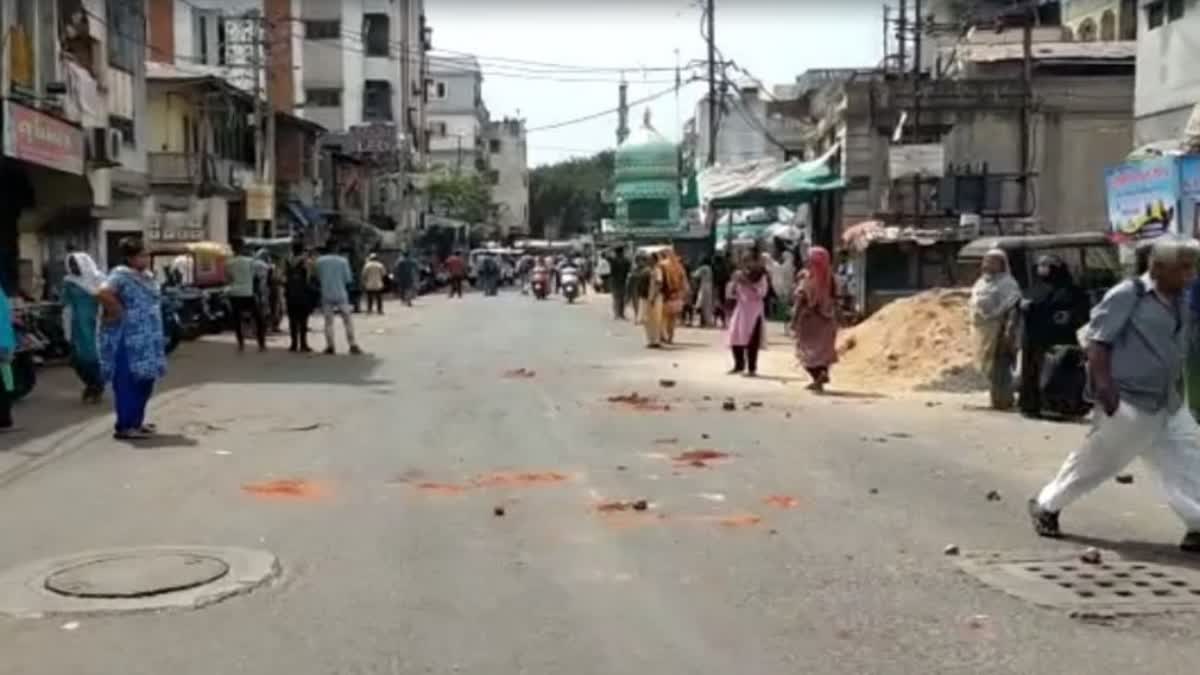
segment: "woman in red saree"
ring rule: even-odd
[[[837,290],[833,275],[831,258],[827,249],[814,246],[809,252],[805,269],[801,275],[793,297],[794,307],[792,324],[797,357],[812,379],[809,389],[820,393],[829,381],[829,369],[837,360],[836,345],[837,327]]]

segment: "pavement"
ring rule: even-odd
[[[282,574],[268,585],[198,610],[0,620],[0,675],[171,675],[423,673],[535,674],[1048,673],[1191,673],[1200,655],[1194,614],[1083,622],[991,589],[962,574],[942,549],[1061,552],[1092,546],[1148,555],[1167,554],[1182,532],[1140,467],[1133,485],[1107,485],[1063,515],[1063,528],[1081,537],[1057,543],[1030,533],[1023,503],[1087,431],[1084,425],[1037,423],[983,409],[981,397],[872,391],[870,382],[834,381],[831,396],[811,396],[780,335],[765,357],[759,380],[724,376],[728,358],[716,332],[684,330],[676,350],[644,350],[639,328],[607,317],[607,297],[539,302],[511,293],[495,298],[424,298],[411,310],[390,303],[387,317],[355,317],[366,356],[291,355],[275,340],[269,353],[236,353],[227,338],[183,345],[151,411],[164,436],[156,442],[132,446],[111,440],[107,410],[79,405],[69,373],[49,371],[37,393],[15,411],[26,432],[0,439],[0,571],[52,557],[128,545],[262,548],[277,556]],[[712,460],[673,460],[687,450],[729,454]],[[630,404],[607,399],[636,392],[647,399]],[[728,396],[739,409],[721,410]]]

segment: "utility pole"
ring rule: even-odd
[[[622,70],[618,96],[619,100],[618,113],[618,127],[616,132],[617,144],[619,146],[624,143],[630,133],[628,125],[628,105],[627,100],[628,86],[625,80],[624,72]]]
[[[273,41],[275,37],[275,25],[263,14],[264,28],[263,53],[266,123],[264,157],[263,182],[271,196],[271,201],[274,202],[274,191],[276,171],[276,112],[272,95],[273,61]],[[265,222],[266,236],[273,237],[275,233],[274,222],[274,205],[272,202],[271,219]]]
[[[889,38],[891,18],[890,17],[891,6],[885,3],[882,8],[883,22],[883,33],[882,37],[883,55],[883,67],[885,71],[888,69],[889,52],[890,42]]]
[[[715,21],[714,0],[706,0],[708,63],[709,104],[709,147],[706,165],[711,166],[717,162],[717,136],[719,131],[717,89],[717,63],[715,37]]]
[[[913,76],[913,139],[917,144],[924,141],[921,130],[921,105],[922,33],[923,28],[922,11],[922,0],[914,0],[914,34],[913,43],[914,49],[912,78]],[[915,171],[913,177],[913,201],[914,215],[913,224],[914,228],[920,228],[922,224],[921,180],[921,171]]]
[[[899,7],[897,23],[898,63],[898,71],[902,74],[906,71],[907,59],[906,61],[907,27],[907,0],[899,0]]]
[[[1020,213],[1027,215],[1030,175],[1034,167],[1029,166],[1031,158],[1031,128],[1033,88],[1033,56],[1032,52],[1033,26],[1035,20],[1036,6],[1034,0],[1026,0],[1023,25],[1023,36],[1022,101],[1020,119],[1019,141],[1020,173],[1019,179]]]

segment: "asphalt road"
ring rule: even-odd
[[[715,333],[686,331],[679,349],[657,353],[642,349],[637,327],[608,320],[601,297],[573,307],[506,294],[498,298],[425,299],[411,311],[389,304],[389,316],[358,319],[366,356],[294,356],[281,350],[237,355],[226,341],[185,345],[153,410],[167,442],[136,448],[109,440],[101,411],[61,412],[74,404],[66,395],[18,408],[31,432],[8,439],[0,472],[0,568],[87,549],[152,544],[228,545],[269,549],[280,558],[284,574],[269,586],[194,612],[0,620],[0,674],[169,675],[431,673],[622,675],[853,673],[1192,673],[1200,655],[1194,616],[1086,623],[992,590],[958,572],[942,551],[951,542],[966,550],[1070,550],[1081,542],[1039,542],[1028,530],[1022,503],[1087,429],[1077,425],[1036,424],[978,410],[957,397],[879,397],[864,383],[835,382],[835,395],[818,399],[805,393],[782,348],[771,351],[758,382],[723,376],[726,358]],[[1064,516],[1064,528],[1096,537],[1097,546],[1167,551],[1181,532],[1141,473],[1133,486],[1109,485]],[[299,494],[264,496],[245,487],[278,479],[305,481]],[[731,456],[699,466],[671,458],[687,450],[717,450]],[[656,399],[642,409],[606,400],[636,391]],[[647,511],[605,511],[612,502],[647,500]],[[738,412],[720,410],[726,396],[737,399]]]

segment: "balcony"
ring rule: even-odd
[[[148,162],[149,180],[151,184],[183,186],[195,186],[200,184],[202,176],[200,157],[192,153],[172,152],[151,152],[147,154]]]

